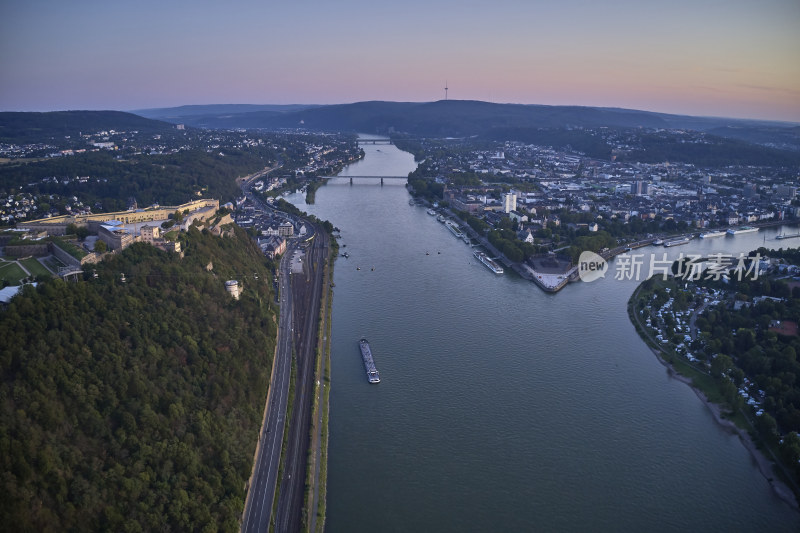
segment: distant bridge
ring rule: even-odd
[[[385,179],[390,180],[406,180],[409,178],[406,176],[327,176],[322,179],[335,179],[333,178],[349,179],[351,185],[354,179],[379,179],[382,186]]]
[[[357,179],[408,179],[408,176],[389,176],[367,175],[355,175],[351,176],[348,175],[344,176],[326,176],[322,179],[344,178]]]
[[[371,144],[390,145],[394,142],[390,139],[358,139],[357,144]]]

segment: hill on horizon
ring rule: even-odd
[[[0,142],[17,143],[40,142],[45,137],[62,137],[113,129],[119,131],[136,130],[145,133],[162,133],[176,130],[173,123],[149,119],[136,114],[119,111],[93,111],[71,110],[69,111],[35,112],[0,112]]]
[[[794,161],[800,152],[800,125],[789,123],[674,115],[625,109],[494,103],[464,100],[442,100],[425,103],[373,101],[320,106],[227,104],[206,106],[186,106],[142,111],[162,119],[156,120],[120,111],[64,111],[41,113],[10,112],[0,113],[0,142],[19,144],[58,141],[65,142],[65,137],[102,130],[135,131],[146,134],[175,132],[175,123],[205,129],[259,129],[269,131],[295,131],[394,134],[432,138],[475,138],[498,141],[516,141],[573,148],[599,158],[608,157],[609,147],[588,130],[594,128],[668,130],[693,130],[761,149],[776,150],[774,159]],[[771,156],[762,154],[757,160],[769,160]]]
[[[387,134],[401,131],[415,136],[434,137],[496,136],[501,132],[521,129],[556,129],[590,127],[688,129],[751,142],[796,150],[800,149],[800,125],[794,123],[713,117],[698,117],[619,108],[496,103],[468,100],[441,100],[433,102],[404,102],[372,101],[327,105],[197,105],[139,111],[145,116],[171,122],[212,129],[238,128],[287,129],[305,129],[315,131],[340,131]]]
[[[181,123],[198,127],[221,127],[207,125],[208,122],[223,121],[230,117],[235,117],[233,123],[249,114],[258,113],[267,116],[296,111],[320,106],[315,105],[293,104],[286,105],[272,104],[211,104],[209,105],[186,105],[174,107],[131,110],[130,112],[147,118],[175,123]]]

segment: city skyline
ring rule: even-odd
[[[399,5],[349,0],[338,3],[269,6],[247,1],[221,5],[205,1],[162,4],[148,0],[133,6],[90,1],[72,5],[42,1],[24,2],[13,0],[0,5],[0,63],[5,71],[0,83],[0,111],[41,111],[71,109],[110,109],[127,110],[195,104],[241,103],[262,104],[334,104],[368,100],[431,101],[447,98],[528,104],[618,107],[670,113],[800,122],[800,3],[790,0],[772,0],[763,3],[703,1],[650,5],[624,0],[599,5],[577,0],[562,3],[502,1],[489,6],[472,1],[424,3],[414,0]]]

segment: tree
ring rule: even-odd
[[[764,413],[758,417],[757,425],[761,432],[769,437],[774,437],[777,433],[777,423],[773,417],[768,413]]]
[[[105,253],[107,250],[107,246],[105,242],[101,240],[98,239],[95,243],[94,247],[94,251],[98,253]]]
[[[716,377],[720,377],[733,367],[733,362],[730,357],[724,354],[718,354],[713,360],[711,364],[711,373]]]
[[[85,240],[88,235],[90,234],[89,230],[87,226],[78,226],[75,233],[77,235],[79,239],[84,240]]]
[[[74,529],[235,531],[261,417],[254,407],[265,397],[275,339],[274,312],[259,303],[273,300],[270,283],[253,284],[235,306],[214,273],[204,269],[210,259],[221,272],[254,272],[264,280],[271,273],[258,247],[237,227],[234,237],[223,239],[192,229],[183,235],[188,245],[184,259],[139,242],[95,265],[99,276],[83,283],[67,283],[57,278],[23,290],[0,315],[0,414],[0,460],[0,471],[5,473],[0,509],[0,520],[10,531]],[[120,271],[130,273],[128,284],[118,283]]]

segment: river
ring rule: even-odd
[[[330,532],[426,531],[799,531],[800,516],[776,496],[737,437],[724,430],[688,386],[672,378],[636,333],[627,316],[626,303],[637,282],[614,280],[614,262],[605,280],[572,284],[552,295],[509,272],[498,277],[474,259],[471,249],[420,207],[410,206],[404,182],[335,178],[317,191],[315,205],[306,205],[301,194],[289,195],[288,201],[342,229],[340,244],[352,257],[337,259],[334,278],[331,411],[328,473],[327,528]],[[412,156],[388,145],[365,145],[366,158],[345,169],[341,175],[404,175],[415,168]],[[675,248],[644,248],[644,253],[736,253],[780,242],[772,240],[779,228],[756,233],[710,239]],[[368,337],[383,382],[368,384],[356,341]]]

